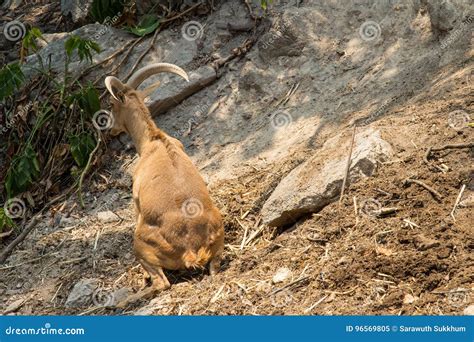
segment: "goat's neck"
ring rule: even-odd
[[[126,123],[126,128],[134,143],[136,149],[139,155],[141,155],[143,151],[145,145],[152,140],[152,134],[156,127],[151,117],[135,112],[132,116],[131,120]]]

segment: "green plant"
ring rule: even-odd
[[[65,43],[65,48],[67,56],[66,63],[70,62],[70,60],[75,50],[76,51],[81,62],[85,59],[92,63],[92,51],[99,53],[101,50],[99,45],[95,42],[91,40],[84,39],[76,35],[72,35]]]
[[[99,45],[95,42],[91,40],[84,39],[76,35],[71,35],[71,37],[66,41],[64,46],[66,53],[66,57],[64,71],[64,81],[60,89],[61,96],[60,99],[60,103],[62,104],[65,92],[68,87],[69,66],[73,53],[77,52],[78,55],[81,62],[85,59],[92,63],[92,55],[93,51],[99,53],[101,50]]]
[[[148,14],[143,16],[138,25],[134,27],[130,27],[126,28],[126,30],[140,37],[145,36],[153,32],[158,28],[160,23],[158,18],[156,15]]]
[[[69,136],[69,141],[71,153],[77,165],[81,168],[85,167],[88,161],[90,153],[92,152],[96,145],[95,140],[91,134],[87,132],[81,132],[81,133],[74,135]]]
[[[40,68],[35,68],[39,73],[39,77],[33,78],[28,86],[41,91],[42,100],[38,101],[38,95],[30,97],[30,103],[26,121],[18,120],[1,139],[7,149],[15,152],[9,161],[4,183],[5,193],[4,197],[8,199],[28,190],[36,182],[43,184],[58,184],[59,179],[64,182],[64,177],[72,177],[80,193],[79,174],[82,180],[90,166],[92,154],[99,146],[101,140],[94,137],[95,130],[91,121],[95,112],[100,111],[100,101],[98,92],[91,83],[84,85],[70,80],[69,66],[75,54],[81,62],[92,62],[93,54],[100,51],[100,46],[95,42],[72,34],[64,43],[65,58],[64,69],[64,79],[59,79],[41,63],[38,40],[42,38],[41,30],[33,27],[23,39],[22,50],[25,55],[32,52],[36,53],[40,61]],[[18,63],[13,63],[0,68],[0,100],[12,96],[11,106],[5,108],[8,113],[14,111],[16,106],[15,91],[25,87],[26,80]],[[0,212],[0,227],[8,226],[10,222],[5,223],[7,219],[2,217]]]
[[[266,10],[269,4],[271,4],[273,0],[260,0],[260,2],[262,9]]]
[[[40,174],[39,161],[38,163],[37,155],[31,144],[27,144],[23,150],[18,154],[16,154],[13,158],[7,173],[5,181],[5,187],[7,195],[7,198],[11,198],[27,189]]]
[[[6,65],[0,69],[0,101],[2,101],[6,98],[12,95],[16,88],[18,91],[26,79],[20,67],[19,63],[12,63]]]
[[[39,48],[37,44],[37,39],[40,39],[46,42],[46,41],[43,37],[41,32],[38,28],[34,27],[27,32],[22,41],[22,48],[26,50],[27,52],[30,50],[36,52],[40,49]]]
[[[66,103],[68,107],[76,103],[82,111],[82,112],[86,114],[86,119],[91,119],[96,112],[100,110],[100,104],[99,93],[91,83],[88,83],[87,86],[79,90],[78,92],[74,93],[67,98]]]
[[[69,96],[66,101],[67,106],[77,105],[81,113],[81,126],[84,130],[84,115],[86,120],[90,120],[96,112],[100,110],[100,101],[98,92],[90,82],[85,87]],[[86,165],[90,154],[96,145],[94,137],[89,133],[83,130],[78,133],[70,135],[69,138],[70,151],[76,163],[80,168],[84,168]]]
[[[3,207],[0,207],[0,232],[10,228],[14,228],[15,226],[15,225],[13,221],[10,217],[6,215],[5,210]]]

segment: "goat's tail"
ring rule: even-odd
[[[188,268],[204,268],[205,266],[209,261],[211,257],[211,253],[209,249],[206,247],[201,247],[196,254],[195,252],[194,252],[190,250],[186,251],[183,256],[182,259],[187,269]]]

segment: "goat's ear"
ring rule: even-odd
[[[125,103],[125,95],[121,90],[117,90],[115,93],[115,97],[113,94],[112,96],[120,102],[123,103]]]
[[[126,102],[125,101],[124,91],[125,87],[123,83],[118,79],[115,77],[111,76],[107,76],[105,80],[105,84],[107,89],[112,97],[118,101],[122,103]]]

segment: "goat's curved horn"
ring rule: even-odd
[[[105,79],[105,85],[110,94],[117,100],[120,101],[115,94],[113,88],[115,88],[119,90],[119,91],[123,91],[125,87],[124,86],[122,82],[117,78],[113,76],[107,76]]]
[[[184,70],[177,66],[173,64],[165,63],[155,63],[142,68],[135,72],[131,77],[127,83],[127,85],[136,90],[144,80],[153,75],[158,73],[167,72],[176,74],[180,76],[189,82],[189,78],[187,74]]]

